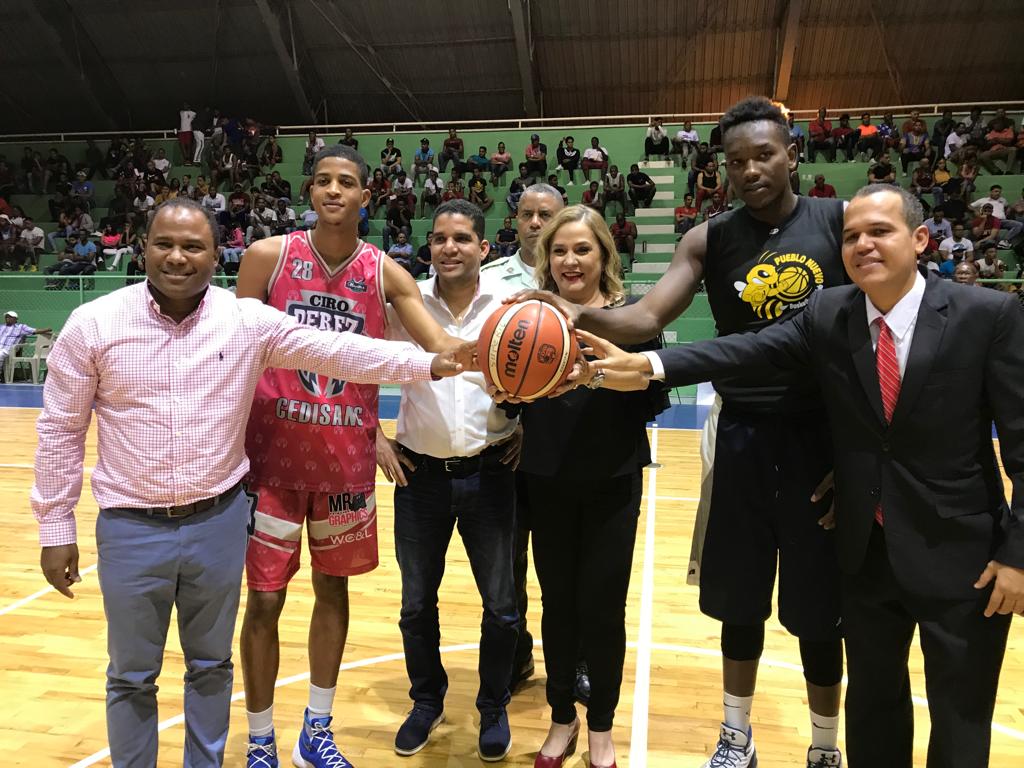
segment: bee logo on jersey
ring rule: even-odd
[[[750,305],[758,318],[773,320],[779,318],[785,311],[805,307],[812,293],[823,288],[824,276],[822,269],[815,260],[802,254],[765,252],[748,272],[745,281],[735,281],[734,286],[741,300]]]
[[[365,323],[365,315],[354,311],[352,302],[344,297],[313,291],[301,290],[301,299],[290,299],[284,310],[300,323],[321,330],[332,330],[342,332],[362,333]],[[345,382],[309,371],[296,371],[300,383],[307,392],[316,397],[333,398],[338,397],[344,392]]]

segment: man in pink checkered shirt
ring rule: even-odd
[[[249,469],[244,449],[245,428],[255,386],[266,366],[309,370],[350,382],[408,382],[458,374],[471,354],[470,346],[435,356],[409,345],[305,327],[274,308],[209,285],[216,263],[216,227],[197,203],[181,197],[163,204],[152,220],[146,252],[147,283],[129,286],[80,307],[70,317],[49,357],[31,503],[40,527],[41,567],[49,583],[70,598],[72,584],[80,581],[74,509],[81,494],[86,433],[94,407],[98,424],[98,458],[91,485],[100,509],[96,533],[100,583],[108,622],[107,725],[113,766],[157,765],[157,714],[156,687],[172,606],[177,607],[180,639],[185,659],[185,766],[221,765],[227,735],[232,678],[231,647],[250,519],[250,504],[239,483]]]

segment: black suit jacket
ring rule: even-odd
[[[855,285],[827,289],[815,295],[805,310],[790,321],[775,324],[755,334],[737,334],[660,351],[669,386],[704,381],[727,372],[755,373],[759,370],[802,368],[819,381],[831,423],[834,446],[837,537],[841,569],[855,574],[862,566],[877,502],[883,505],[888,556],[900,585],[914,594],[946,599],[968,599],[977,595],[972,586],[990,560],[1024,568],[1024,313],[1013,296],[987,289],[952,284],[928,275],[892,424],[885,423],[863,293]],[[993,420],[1000,440],[1000,452],[1014,492],[1007,506],[991,438]]]

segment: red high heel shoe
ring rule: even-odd
[[[617,768],[616,764],[613,760],[613,762],[611,765],[606,767],[602,766],[595,766],[593,762],[589,762],[589,768]]]
[[[577,744],[580,728],[580,720],[578,718],[574,724],[572,734],[563,753],[559,756],[547,756],[538,751],[534,764],[534,768],[561,768],[565,760],[574,754]]]

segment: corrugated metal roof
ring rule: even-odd
[[[524,117],[524,98],[509,3],[521,0],[266,0],[276,17],[269,29],[254,0],[74,0],[72,22],[53,22],[56,0],[6,0],[0,4],[0,66],[6,77],[0,87],[0,133],[36,130],[100,130],[111,126],[142,129],[173,127],[180,103],[217,105],[228,114],[247,114],[269,123],[308,123],[303,101],[332,122],[449,121]],[[716,113],[747,94],[772,92],[786,0],[534,0],[527,3],[539,100],[545,116]],[[1024,24],[1024,4],[1019,0],[985,0],[982,8],[962,0],[804,0],[787,103],[796,109],[1024,98],[1024,64],[1015,37]],[[272,44],[272,31],[281,35],[290,57],[293,38],[304,94],[296,95],[288,69]]]

